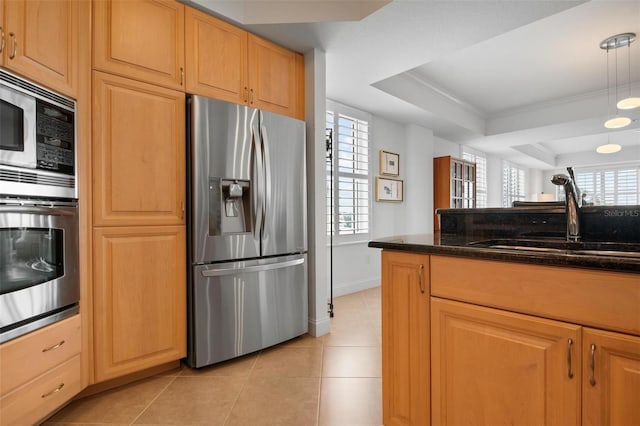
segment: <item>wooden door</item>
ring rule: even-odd
[[[295,98],[296,90],[296,58],[295,53],[251,34],[248,36],[249,96],[249,104],[254,107],[285,115],[296,116],[297,107]]]
[[[104,73],[93,72],[93,174],[94,178],[93,199],[94,226],[127,225],[163,225],[184,224],[185,192],[185,97],[184,93],[171,90]]]
[[[79,45],[78,38],[89,36],[79,34],[79,5],[77,1],[67,0],[12,0],[5,2],[5,66],[37,83],[75,98],[77,94],[77,66]],[[82,19],[90,19],[87,15]]]
[[[247,32],[188,6],[185,11],[186,73],[186,86],[187,92],[240,104],[248,102],[247,71]]]
[[[182,358],[186,355],[186,285],[185,226],[152,227],[118,227],[94,229],[94,337],[95,377],[97,382],[117,377]]]
[[[585,329],[583,335],[583,426],[593,426],[640,425],[640,337],[592,329]]]
[[[110,1],[98,0],[93,3],[94,30],[93,67],[96,69],[179,90],[184,90],[184,5],[172,0],[114,0]]]
[[[428,426],[430,422],[429,323],[429,256],[389,251],[385,250],[382,254],[382,369],[383,391],[383,423],[387,426],[411,425],[416,426]]]
[[[580,424],[581,332],[580,326],[456,302],[432,298],[431,306],[432,382],[432,420],[434,425],[444,426],[459,425],[495,425],[568,426]]]

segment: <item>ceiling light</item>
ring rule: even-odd
[[[602,154],[607,154],[619,152],[621,149],[621,145],[617,144],[608,143],[597,147],[596,152]]]
[[[607,143],[599,146],[596,148],[596,152],[600,154],[607,154],[619,152],[621,150],[621,146],[619,144],[611,143],[610,141],[610,137],[608,134],[607,139]]]
[[[640,107],[640,97],[633,97],[631,94],[631,54],[630,47],[635,38],[631,38],[627,44],[627,57],[628,73],[627,77],[628,87],[628,97],[618,101],[617,108],[625,110]]]
[[[631,122],[631,119],[627,117],[620,116],[616,116],[616,117],[610,119],[605,122],[604,126],[607,128],[612,129],[616,129],[628,126]]]
[[[618,98],[618,78],[617,67],[618,63],[617,56],[617,50],[619,47],[628,46],[635,40],[636,33],[624,33],[612,36],[604,40],[600,44],[600,48],[607,51],[607,116],[609,117],[604,124],[606,128],[612,129],[616,129],[628,126],[631,122],[630,118],[618,115],[618,109],[631,109],[640,106],[640,99],[630,97],[630,61],[629,64],[629,97],[623,100],[616,105],[616,114],[612,118],[609,110],[610,104],[609,64],[609,50],[616,50],[615,63],[615,98],[614,103]],[[629,62],[630,60],[630,50],[628,50]]]
[[[617,108],[625,110],[640,107],[640,97],[629,97],[619,101],[617,104]]]

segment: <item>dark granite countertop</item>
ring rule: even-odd
[[[374,248],[440,255],[523,263],[595,269],[636,273],[640,274],[640,257],[629,257],[613,255],[599,255],[579,253],[573,250],[556,250],[552,252],[524,251],[519,251],[508,248],[495,248],[478,245],[478,241],[464,237],[435,234],[402,235],[376,239],[369,242],[368,246]]]

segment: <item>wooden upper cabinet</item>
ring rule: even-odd
[[[429,353],[430,349],[429,282],[429,256],[383,250],[382,255],[382,345],[383,423],[387,426],[428,426],[430,422],[430,374]]]
[[[583,402],[582,406],[583,426],[590,426],[640,425],[640,337],[592,329],[585,329],[583,333]]]
[[[185,97],[184,93],[112,75],[93,71],[93,176],[93,217],[95,226],[132,225],[173,225],[184,224],[185,192]]]
[[[249,105],[286,115],[292,115],[297,111],[296,88],[296,57],[295,53],[258,37],[249,34],[248,40],[249,62]]]
[[[247,71],[247,32],[195,9],[187,7],[185,13],[186,71],[186,88],[187,92],[241,104],[248,102]]]
[[[114,0],[110,1],[98,0],[93,3],[93,29],[94,33],[93,54],[93,68],[178,90],[184,90],[184,5],[172,0]]]
[[[304,120],[304,56],[258,37],[214,17],[186,6],[185,12],[186,70],[186,92],[251,106]]]
[[[431,323],[432,421],[434,425],[515,425],[580,426],[581,350],[581,326],[461,303],[432,298],[431,307]]]
[[[10,0],[0,4],[0,24],[2,31],[4,44],[1,55],[7,68],[39,84],[74,98],[77,98],[78,73],[79,37],[86,37],[86,34],[79,34],[80,19],[90,19],[87,8],[81,8],[78,1],[66,0]],[[2,9],[4,9],[4,19],[2,19]]]

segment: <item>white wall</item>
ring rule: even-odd
[[[412,125],[405,125],[373,115],[370,119],[371,127],[371,187],[372,211],[371,215],[372,225],[370,239],[409,233],[429,233],[433,231],[433,216],[427,212],[432,211],[432,178],[433,134],[431,130]],[[334,297],[380,285],[380,250],[367,247],[369,239],[357,242],[338,243],[333,246],[333,257]],[[381,149],[399,154],[400,158],[400,179],[404,180],[404,202],[375,202],[375,177],[380,175],[379,164],[379,153]],[[329,247],[327,247],[327,275],[331,274],[329,260]]]
[[[308,255],[308,303],[309,333],[314,336],[318,336],[328,333],[330,328],[330,322],[327,310],[327,286],[328,280],[325,267],[327,263],[325,226],[326,217],[324,213],[325,197],[325,110],[326,76],[325,53],[315,49],[305,53],[305,109],[307,161],[307,182],[308,192],[307,197]]]

